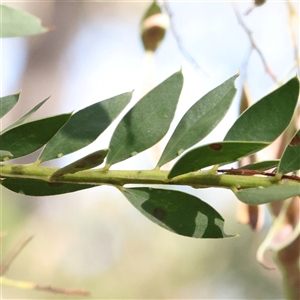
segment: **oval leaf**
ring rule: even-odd
[[[296,185],[281,185],[273,186],[265,188],[250,188],[239,191],[236,194],[237,198],[244,203],[252,205],[256,205],[268,203],[274,201],[278,201],[287,199],[296,196],[300,196],[300,184]]]
[[[197,143],[205,137],[216,127],[226,114],[236,94],[236,89],[234,85],[234,81],[239,75],[235,75],[216,88],[209,92],[192,106],[183,117],[176,128],[167,145],[158,163],[159,167],[170,161],[179,155],[184,151]]]
[[[6,6],[0,5],[1,15],[1,38],[10,37],[15,37],[31,35],[40,34],[48,31],[49,30],[41,25],[41,20],[38,18],[26,12],[19,10],[14,9]]]
[[[148,188],[130,188],[121,190],[124,195],[134,207],[136,207],[142,214],[155,223],[172,232],[185,236],[197,238],[222,238],[229,237],[223,232],[224,220],[218,212],[209,205],[198,198],[189,194],[174,190],[168,190]]]
[[[202,168],[217,164],[225,164],[233,162],[241,158],[249,155],[260,150],[265,147],[269,145],[269,143],[257,142],[227,142],[222,142],[205,145],[194,149],[186,153],[183,157],[178,160],[169,173],[168,178],[172,178],[176,176],[190,172],[197,171]]]
[[[299,93],[299,82],[297,78],[293,78],[285,84],[260,100],[246,110],[235,122],[226,135],[224,140],[231,141],[258,141],[273,142],[287,127],[292,119],[297,102]]]
[[[7,178],[1,181],[1,185],[14,192],[17,193],[30,196],[46,196],[63,194],[77,191],[94,187],[98,185],[81,184],[61,183],[52,183],[40,180],[33,179],[13,178]]]
[[[100,150],[92,153],[68,165],[58,170],[51,175],[50,180],[54,180],[57,178],[66,174],[71,174],[96,167],[103,163],[104,160],[107,155],[108,151],[108,149],[103,149],[105,150]]]
[[[285,174],[290,172],[295,171],[300,169],[300,130],[299,130],[290,142],[288,146],[286,148],[284,152],[280,161],[278,169],[278,173]]]
[[[125,107],[129,102],[132,96],[132,92],[128,92],[94,104],[83,109],[74,114],[67,123],[53,138],[46,146],[40,156],[38,160],[42,162],[61,157],[65,155],[76,151],[90,144],[98,138],[98,137],[113,121]]]
[[[0,118],[1,118],[9,112],[17,103],[19,99],[20,95],[20,93],[17,94],[11,95],[10,95],[3,97],[0,98]]]
[[[1,148],[12,153],[14,159],[16,158],[27,155],[37,150],[46,144],[63,125],[67,122],[71,115],[72,114],[63,114],[55,116],[26,123],[5,132],[4,134],[0,135],[0,144]]]
[[[118,125],[114,133],[110,142],[109,149],[110,151],[107,158],[107,164],[111,165],[124,160],[147,149],[157,143],[167,132],[174,115],[182,88],[183,84],[183,77],[181,71],[175,73],[143,97],[123,118]]]
[[[47,101],[50,97],[47,98],[38,104],[28,112],[15,122],[14,123],[10,125],[2,131],[2,134],[7,131],[13,128],[18,126],[23,123],[32,115]]]
[[[241,169],[252,170],[265,171],[270,169],[273,168],[277,167],[279,163],[279,160],[265,160],[267,161],[262,161],[253,163],[251,164],[245,165],[240,167]]]

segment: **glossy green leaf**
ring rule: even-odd
[[[10,95],[3,97],[0,98],[0,118],[1,118],[9,112],[17,103],[19,99],[20,95],[20,93],[17,94],[11,95]]]
[[[178,156],[185,150],[196,144],[205,137],[216,127],[226,114],[236,94],[236,89],[234,85],[234,81],[239,76],[235,75],[208,93],[193,105],[182,118],[170,139],[157,165],[161,166]]]
[[[83,109],[74,114],[67,123],[53,138],[45,147],[39,158],[41,162],[61,157],[68,154],[76,151],[90,144],[98,138],[120,113],[130,101],[132,96],[132,92],[128,92],[94,104]]]
[[[2,131],[2,134],[7,131],[22,124],[32,115],[50,98],[48,96],[48,98],[44,100],[38,104],[28,112],[15,122],[10,125]]]
[[[0,147],[5,150],[11,152],[14,158],[16,158],[27,155],[37,150],[46,144],[63,125],[67,122],[71,115],[72,114],[63,114],[59,115],[26,123],[5,132],[4,134],[0,135]]]
[[[279,163],[279,160],[265,160],[267,161],[256,162],[251,164],[245,165],[240,168],[244,169],[251,170],[265,171],[270,169],[273,168],[277,167]]]
[[[49,29],[42,26],[40,19],[26,12],[12,8],[6,6],[0,5],[1,21],[1,38],[10,37],[15,37],[31,35],[40,34],[48,31]]]
[[[77,191],[90,188],[97,186],[98,185],[80,184],[58,183],[50,183],[45,181],[33,179],[13,178],[7,178],[1,181],[1,185],[10,190],[16,193],[31,196],[46,196],[63,194]]]
[[[118,125],[111,139],[109,147],[110,151],[107,158],[107,164],[111,165],[124,160],[145,150],[157,143],[168,131],[170,124],[173,119],[183,84],[183,76],[180,70],[168,78],[148,93],[127,113]]]
[[[300,169],[300,130],[299,130],[290,142],[288,146],[286,148],[284,152],[280,161],[278,169],[278,173],[285,174],[290,172],[295,171]]]
[[[51,180],[53,180],[63,175],[67,174],[71,174],[96,167],[100,165],[104,162],[104,160],[108,153],[108,149],[104,149],[92,153],[68,165],[60,169],[53,173],[50,179]]]
[[[298,185],[281,185],[273,186],[265,188],[250,188],[239,191],[236,194],[237,198],[241,201],[247,204],[254,205],[264,204],[269,202],[283,200],[296,196],[300,196],[300,184]]]
[[[293,78],[276,90],[266,96],[247,109],[237,120],[227,133],[224,140],[231,141],[258,141],[273,142],[287,127],[292,119],[297,102],[299,93],[299,82],[297,78]]]
[[[224,142],[214,143],[202,146],[191,150],[178,160],[169,173],[168,178],[172,178],[176,176],[190,172],[196,171],[205,167],[217,164],[225,164],[233,162],[241,158],[249,155],[256,152],[269,145],[269,143],[259,142],[236,142],[226,141]]]
[[[0,161],[6,161],[13,158],[12,152],[11,154],[9,151],[4,150],[0,150]]]
[[[122,191],[125,197],[129,200],[131,204],[139,210],[142,214],[155,223],[168,230],[177,234],[197,238],[220,238],[229,237],[223,232],[224,220],[218,212],[208,204],[196,197],[179,191],[148,188],[133,188],[123,189]]]

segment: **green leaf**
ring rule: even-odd
[[[69,193],[94,187],[98,185],[81,184],[59,183],[52,183],[40,180],[33,179],[13,178],[7,178],[1,181],[1,185],[14,192],[17,193],[30,196],[46,196],[62,194]]]
[[[1,133],[2,134],[7,131],[8,131],[13,128],[19,126],[21,124],[22,124],[32,115],[50,98],[48,96],[48,98],[44,100],[38,104],[28,112],[15,122],[4,129]]]
[[[11,95],[10,95],[3,97],[0,98],[0,118],[1,118],[9,112],[17,103],[19,99],[20,95],[20,93],[17,94]]]
[[[184,116],[179,123],[168,143],[157,165],[161,166],[178,156],[185,150],[196,144],[205,137],[216,127],[226,114],[236,94],[236,89],[234,85],[234,81],[239,75],[235,75],[208,93],[193,105]]]
[[[172,178],[176,176],[190,172],[196,171],[202,168],[217,164],[225,164],[233,162],[241,158],[249,155],[260,150],[265,147],[269,145],[269,143],[260,142],[236,142],[226,141],[206,145],[193,149],[185,154],[185,155],[178,160],[169,173],[168,178]]]
[[[277,186],[273,186],[265,188],[250,188],[239,191],[236,194],[237,198],[244,203],[252,205],[256,205],[268,203],[274,201],[278,201],[287,199],[296,196],[300,196],[300,185],[279,185]]]
[[[40,34],[48,31],[49,29],[42,26],[40,19],[28,13],[21,10],[17,10],[6,6],[0,5],[1,21],[1,38],[10,37],[15,37],[31,35]]]
[[[299,130],[290,142],[288,146],[286,148],[284,152],[280,161],[278,169],[278,173],[285,174],[290,172],[295,171],[300,169],[300,130]]]
[[[185,236],[197,238],[220,238],[229,237],[223,232],[224,220],[218,212],[209,205],[198,198],[189,194],[174,190],[168,190],[148,188],[130,188],[121,190],[125,197],[129,200],[131,204],[139,210],[142,214],[155,223],[172,232]]]
[[[267,160],[265,161],[257,162],[239,167],[242,169],[252,170],[265,171],[278,166],[279,160]]]
[[[110,151],[107,158],[107,164],[111,165],[124,160],[145,150],[157,143],[168,131],[170,124],[173,119],[183,84],[183,76],[180,70],[168,78],[143,97],[123,118],[118,125],[111,139],[109,147]]]
[[[21,125],[10,130],[5,132],[4,134],[0,135],[0,140],[1,148],[12,153],[14,157],[12,158],[16,158],[27,155],[37,150],[46,144],[63,125],[67,122],[71,115],[72,114],[64,114],[29,122]]]
[[[6,161],[12,158],[14,156],[8,151],[4,150],[0,150],[0,161]]]
[[[51,175],[50,180],[53,180],[57,178],[66,174],[72,174],[81,171],[93,168],[102,164],[104,160],[108,153],[108,149],[103,149],[105,150],[100,150],[92,153],[68,165],[58,170]]]
[[[292,119],[298,98],[299,90],[299,82],[297,78],[293,78],[285,84],[260,100],[246,110],[237,120],[227,133],[224,140],[231,141],[258,141],[273,142],[287,127]]]
[[[100,134],[107,128],[120,113],[130,101],[133,92],[128,92],[94,104],[83,109],[74,114],[67,123],[53,138],[45,147],[39,158],[41,162],[61,157],[68,154],[76,151],[90,144],[97,139]]]

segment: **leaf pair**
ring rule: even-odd
[[[0,139],[0,147],[1,153],[0,160],[3,161],[24,156],[29,154],[37,150],[46,144],[54,135],[70,118],[71,114],[64,114],[42,119],[29,122],[26,122],[28,118],[38,110],[47,100],[47,98],[29,111],[19,119],[1,132]],[[0,105],[1,117],[7,114],[18,102],[20,93],[0,98]]]
[[[158,86],[151,91],[130,110],[119,124],[112,137],[109,147],[110,151],[107,158],[107,164],[111,165],[126,159],[149,148],[159,141],[167,132],[172,121],[183,84],[183,77],[181,72],[177,72],[168,78]],[[198,142],[209,134],[222,119],[228,110],[236,93],[234,82],[238,75],[235,75],[226,81],[221,85],[204,96],[192,106],[179,123],[168,143],[157,165],[159,167],[167,163]]]
[[[259,150],[267,146],[277,138],[288,126],[293,116],[298,99],[299,91],[299,82],[297,78],[293,78],[281,87],[266,96],[247,109],[237,120],[227,133],[223,142],[216,143],[199,147],[190,151],[180,159],[179,159],[170,172],[169,178],[182,174],[198,170],[205,167],[216,164],[223,164],[236,161],[236,160]],[[291,146],[287,149],[288,153],[285,161],[290,159],[299,149],[298,146]],[[286,171],[287,169],[283,167],[281,162],[280,169]],[[296,160],[299,165],[297,152],[296,157],[292,161]]]
[[[37,105],[18,120],[2,131],[0,138],[0,150],[4,151],[0,157],[3,160],[20,157],[31,153],[46,145],[39,158],[39,162],[42,162],[60,157],[78,150],[90,144],[106,129],[125,107],[131,99],[132,93],[128,92],[91,105],[79,111],[73,115],[69,114],[64,114],[25,123],[25,121],[45,103],[47,99]],[[12,109],[19,99],[19,94],[0,98],[0,107],[1,115],[3,116]],[[5,156],[4,153],[11,154]]]

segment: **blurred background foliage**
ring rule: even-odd
[[[254,9],[247,15],[252,2],[235,3],[235,7],[252,33],[274,76],[267,72],[259,54],[254,51],[249,55],[251,46],[248,35],[240,25],[231,2],[170,2],[168,6],[172,15],[172,30],[167,31],[163,42],[154,54],[145,53],[140,37],[140,21],[151,2],[88,2],[48,2],[6,1],[6,5],[27,11],[41,18],[44,26],[55,26],[54,30],[42,35],[2,40],[1,54],[2,80],[2,95],[12,94],[22,89],[21,100],[15,110],[3,119],[3,128],[22,115],[25,111],[50,95],[51,99],[35,114],[35,118],[76,110],[103,99],[135,89],[133,103],[159,82],[182,67],[185,78],[185,83],[175,120],[179,120],[186,110],[205,93],[241,70],[242,74],[238,87],[240,92],[233,107],[217,129],[205,139],[203,143],[223,138],[238,114],[238,101],[241,96],[241,86],[245,77],[253,99],[257,100],[275,87],[277,81],[285,80],[290,71],[295,71],[295,47],[292,34],[292,11],[297,12],[298,7],[292,3],[293,11],[287,3],[270,1]],[[118,191],[110,187],[101,187],[94,189],[56,197],[34,198],[14,194],[1,188],[2,231],[7,234],[2,239],[2,252],[4,256],[19,241],[33,234],[34,238],[13,263],[7,273],[7,277],[67,288],[81,288],[91,291],[91,299],[279,299],[284,298],[279,270],[267,271],[255,259],[257,248],[266,235],[270,222],[268,215],[264,226],[258,234],[236,221],[236,199],[230,192],[216,189],[192,190],[188,191],[215,206],[226,220],[225,227],[227,234],[239,233],[240,237],[222,240],[201,240],[185,238],[171,233],[150,222],[134,209]],[[113,167],[120,169],[150,169],[154,167],[165,142],[160,145]],[[3,287],[2,292],[3,299],[62,299],[70,297],[62,295]],[[111,129],[86,149],[49,164],[61,166],[74,160],[80,155],[108,146]],[[194,61],[190,60],[178,45],[178,38]],[[34,159],[30,156],[15,162],[30,162]],[[262,157],[271,159],[270,149]]]

